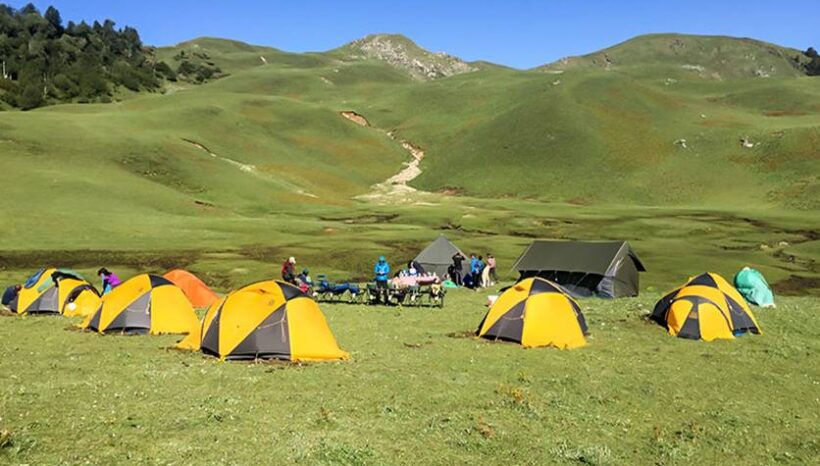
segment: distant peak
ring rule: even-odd
[[[407,44],[411,44],[418,47],[410,38],[401,34],[393,33],[372,33],[351,42],[351,44],[361,43],[365,43],[377,41],[393,41],[402,42]]]
[[[344,47],[352,53],[350,58],[367,58],[381,60],[407,72],[418,79],[433,79],[475,71],[476,68],[458,58],[443,52],[434,53],[424,49],[402,34],[382,34],[371,34],[351,42]]]

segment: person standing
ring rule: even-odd
[[[462,275],[463,271],[463,262],[467,258],[460,252],[456,252],[452,257],[452,265],[451,280],[459,287],[463,286],[463,279]]]
[[[388,283],[390,271],[389,263],[386,260],[385,256],[380,256],[374,267],[374,273],[377,290],[378,300],[386,304],[388,301]]]
[[[108,293],[121,284],[121,281],[118,276],[104,267],[99,269],[97,273],[100,277],[102,281],[102,296]]]
[[[295,257],[291,256],[283,263],[281,271],[282,280],[288,283],[298,286],[296,280],[295,266],[296,262]]]
[[[470,255],[469,276],[469,281],[465,280],[465,285],[472,289],[477,289],[480,285],[480,260],[474,253]]]
[[[487,271],[487,267],[483,256],[479,255],[478,260],[477,281],[478,287],[482,288],[486,287],[484,279]]]
[[[498,282],[498,278],[496,272],[496,259],[492,254],[488,253],[487,256],[487,266],[489,269],[489,274],[490,286],[494,285]]]

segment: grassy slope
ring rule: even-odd
[[[820,86],[817,79],[792,77],[717,81],[666,66],[663,55],[653,48],[618,45],[619,56],[635,57],[636,63],[609,71],[576,65],[560,75],[485,67],[473,73],[421,83],[381,61],[352,59],[342,48],[323,54],[294,54],[235,42],[204,38],[158,52],[168,58],[180,49],[202,51],[233,75],[205,86],[173,87],[171,95],[139,97],[111,106],[60,106],[25,114],[0,114],[0,135],[19,158],[7,157],[2,163],[25,177],[39,177],[22,161],[38,154],[53,154],[103,168],[97,150],[117,163],[140,152],[152,155],[130,167],[139,177],[116,185],[141,185],[149,164],[168,174],[159,183],[190,198],[202,192],[205,200],[233,209],[255,204],[271,190],[314,192],[327,203],[357,194],[395,170],[406,155],[376,132],[354,127],[338,117],[338,111],[351,109],[363,114],[378,128],[393,129],[428,151],[417,186],[430,191],[452,186],[474,195],[508,195],[602,203],[732,206],[753,203],[802,209],[817,209],[820,126]],[[236,187],[235,178],[218,177],[229,186],[207,196],[211,183],[190,167],[192,150],[180,138],[194,139],[228,158],[258,165],[276,180]],[[689,55],[703,56],[716,40],[734,56],[747,56],[746,61],[774,60],[768,49],[750,41],[708,38],[686,38]],[[751,150],[740,146],[742,136],[760,144]],[[60,166],[67,178],[76,177],[65,162]],[[736,66],[707,55],[723,65],[724,74]],[[657,66],[645,64],[646,57],[658,55]],[[673,144],[686,138],[688,150]],[[78,143],[75,131],[85,137]]]
[[[0,215],[5,219],[0,246],[7,251],[2,266],[15,280],[44,261],[57,265],[108,263],[131,270],[172,265],[164,256],[181,260],[223,283],[242,284],[250,273],[265,276],[279,256],[294,251],[333,273],[360,276],[367,272],[371,255],[385,252],[403,259],[449,224],[464,225],[462,230],[450,233],[480,251],[491,249],[509,264],[532,237],[629,239],[653,261],[644,283],[664,287],[707,268],[731,275],[742,264],[756,264],[775,282],[794,276],[816,277],[818,217],[812,213],[818,202],[819,81],[809,78],[779,78],[720,81],[692,77],[669,84],[659,75],[588,69],[569,70],[560,75],[485,67],[481,71],[421,84],[380,61],[347,59],[338,52],[303,56],[216,39],[200,39],[194,42],[215,61],[225,60],[232,76],[203,86],[191,86],[161,95],[140,96],[113,105],[65,105],[24,113],[0,113],[1,166],[9,181],[3,183]],[[380,129],[393,130],[423,147],[428,153],[417,186],[431,190],[452,186],[480,198],[434,198],[435,207],[373,208],[348,200],[393,173],[408,155],[376,129],[359,127],[338,116],[340,110],[357,110]],[[214,159],[182,139],[197,141],[223,157],[258,167],[250,174],[227,161]],[[673,218],[681,212],[695,212],[702,217],[692,222]],[[740,147],[740,137],[761,143],[751,150]],[[344,223],[375,212],[375,221]],[[536,202],[504,200],[505,196],[532,197]],[[748,225],[738,217],[764,222],[761,228]],[[686,137],[688,150],[671,144]],[[385,224],[377,216],[401,215]],[[567,200],[596,208],[566,205]]]
[[[496,253],[503,273],[532,237],[630,240],[648,267],[638,300],[582,301],[593,333],[589,347],[578,351],[530,350],[446,336],[474,328],[483,313],[484,294],[453,293],[445,312],[383,310],[335,305],[324,306],[340,344],[353,353],[353,362],[285,368],[218,363],[199,356],[162,350],[177,338],[115,338],[64,331],[66,319],[0,318],[0,373],[8,375],[0,393],[0,429],[11,430],[10,442],[0,449],[0,462],[21,463],[258,462],[262,450],[268,459],[311,464],[448,464],[506,458],[510,464],[575,464],[808,463],[818,455],[816,395],[817,299],[778,297],[778,310],[757,312],[766,335],[710,344],[674,340],[640,319],[661,292],[697,272],[710,269],[728,276],[747,263],[761,269],[772,282],[793,283],[792,275],[816,280],[791,290],[792,294],[818,293],[817,184],[818,80],[790,78],[716,81],[682,73],[666,86],[669,67],[637,67],[629,72],[577,68],[560,75],[485,67],[478,72],[423,84],[378,61],[348,61],[326,55],[299,56],[206,39],[198,41],[216,61],[222,54],[231,77],[205,86],[182,88],[168,95],[138,96],[120,104],[54,107],[30,113],[0,113],[1,219],[0,283],[18,282],[40,264],[72,266],[90,273],[103,264],[123,275],[185,266],[222,291],[278,273],[278,262],[293,253],[315,273],[367,278],[372,258],[385,252],[396,265],[443,231],[469,251]],[[348,200],[394,172],[406,155],[378,131],[353,125],[337,116],[340,110],[357,110],[376,124],[422,145],[429,152],[418,185],[431,190],[452,185],[487,197],[433,197],[433,205],[378,206]],[[261,175],[248,174],[181,141],[195,139],[220,155],[259,167]],[[762,145],[744,150],[736,142],[745,135]],[[683,136],[691,145],[685,153],[670,143]]]
[[[625,202],[645,204],[671,204],[730,205],[750,202],[785,204],[798,208],[817,208],[820,116],[818,81],[809,78],[734,82],[680,82],[667,87],[662,80],[639,80],[622,73],[580,69],[557,76],[534,73],[484,72],[460,76],[395,94],[366,114],[382,124],[397,125],[402,133],[430,150],[417,186],[432,190],[447,186],[461,187],[474,194],[516,194],[552,199],[584,198],[593,202]],[[738,141],[745,136],[761,144],[753,149],[743,148]],[[673,144],[678,139],[687,139],[688,150]]]
[[[380,309],[343,305],[323,306],[340,344],[353,355],[350,362],[289,367],[218,362],[200,355],[163,350],[179,337],[103,337],[64,330],[70,321],[60,318],[0,318],[0,371],[7,376],[0,392],[0,428],[11,430],[10,444],[0,450],[0,462],[39,464],[201,463],[400,464],[447,464],[504,460],[510,464],[781,464],[810,464],[818,454],[817,365],[807,363],[818,350],[817,300],[793,298],[781,300],[779,308],[756,313],[765,333],[728,342],[702,343],[669,338],[660,327],[641,321],[658,294],[636,300],[582,301],[592,334],[588,347],[573,351],[545,349],[524,350],[514,345],[447,336],[474,329],[484,312],[482,294],[452,293],[445,311]]]
[[[696,36],[680,34],[650,34],[636,37],[614,46],[579,57],[569,57],[538,68],[547,71],[564,70],[576,68],[605,68],[631,71],[636,75],[645,75],[648,69],[668,73],[677,71],[680,75],[693,74],[714,79],[750,78],[764,73],[773,77],[779,76],[794,77],[804,75],[795,64],[808,61],[801,51],[747,38],[738,38],[723,36]]]

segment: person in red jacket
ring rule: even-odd
[[[291,256],[283,263],[281,272],[282,280],[293,285],[297,285],[296,280],[295,266],[296,262],[295,258]]]

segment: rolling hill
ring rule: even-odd
[[[551,67],[522,71],[430,53],[397,36],[372,36],[331,51],[301,54],[206,37],[156,51],[158,57],[173,62],[178,54],[221,68],[226,76],[201,84],[170,82],[162,93],[130,94],[111,104],[57,105],[28,112],[0,111],[0,169],[7,177],[2,186],[3,249],[12,250],[107,248],[114,250],[233,248],[270,242],[271,237],[325,261],[331,249],[336,270],[366,270],[366,254],[384,247],[414,249],[420,231],[453,229],[475,240],[493,232],[503,255],[514,256],[523,239],[544,235],[587,238],[642,237],[644,249],[665,256],[691,247],[684,237],[669,246],[645,237],[635,208],[666,217],[696,209],[698,219],[712,218],[701,211],[720,212],[716,218],[767,218],[740,246],[730,233],[703,250],[704,266],[712,266],[716,251],[743,247],[730,264],[744,264],[748,254],[758,254],[776,278],[815,276],[816,240],[811,237],[820,201],[820,80],[793,72],[790,50],[772,53],[768,45],[744,39],[686,36],[639,38],[605,52],[616,64],[600,67],[588,57],[559,69]],[[385,198],[377,208],[360,197],[401,170],[411,158],[408,148],[423,154],[419,176],[411,180],[408,198]],[[583,210],[587,224],[596,216],[615,217],[627,205],[630,229],[565,230]],[[388,43],[422,67],[360,48],[371,42]],[[681,39],[687,51],[682,60],[652,49]],[[678,262],[668,256],[656,283],[668,283]],[[678,231],[682,235],[713,235],[715,226],[704,225]],[[746,60],[777,70],[768,77],[754,76]],[[788,253],[762,233],[782,234]],[[560,223],[543,217],[558,209],[568,215]],[[732,61],[711,54],[715,46],[731,51]],[[703,66],[707,74],[681,67],[680,63]],[[440,70],[421,77],[417,69]],[[393,205],[395,201],[410,201],[405,209]],[[739,220],[741,232],[752,228]],[[337,253],[340,240],[347,253]],[[265,254],[248,252],[256,260]]]
[[[707,79],[738,79],[756,77],[795,77],[804,75],[803,66],[809,59],[800,51],[748,38],[736,38],[724,36],[697,36],[678,34],[651,34],[636,37],[611,47],[579,57],[568,57],[551,64],[536,68],[545,71],[556,71],[581,68],[596,68],[629,73],[632,69],[638,77],[646,75],[649,70],[672,72],[675,76],[694,76]]]
[[[446,55],[428,53],[401,36],[370,36],[329,52],[297,54],[213,38],[198,39],[156,52],[167,61],[184,50],[222,68],[229,76],[204,85],[172,84],[163,95],[138,95],[111,105],[63,105],[26,113],[0,113],[0,133],[6,147],[2,165],[35,185],[42,185],[43,164],[61,166],[51,177],[70,188],[83,183],[77,194],[91,198],[125,189],[156,185],[141,202],[153,205],[151,195],[198,200],[228,208],[258,209],[259,199],[271,195],[309,193],[314,202],[338,203],[369,190],[369,186],[397,171],[407,154],[383,133],[390,131],[424,149],[423,173],[412,183],[423,190],[596,203],[628,203],[648,205],[724,205],[756,203],[802,209],[817,208],[820,155],[820,80],[799,75],[790,62],[795,52],[747,39],[662,35],[637,38],[601,52],[529,72],[470,64]],[[357,127],[339,116],[347,109],[366,117],[371,128]],[[99,172],[93,185],[84,185],[89,166]],[[752,77],[749,70],[763,66],[770,78]],[[24,200],[28,195],[26,186],[12,189]],[[613,66],[600,65],[599,56],[610,56]],[[427,70],[438,79],[421,79],[419,70]],[[683,67],[682,63],[704,68],[703,73]],[[239,164],[256,167],[244,172]]]
[[[529,71],[469,64],[449,55],[428,53],[402,36],[373,35],[326,53],[297,54],[220,39],[202,38],[157,51],[158,57],[170,61],[181,52],[220,67],[230,76],[204,85],[172,84],[164,95],[146,95],[109,105],[63,105],[22,115],[13,111],[0,114],[0,122],[7,149],[3,164],[27,177],[41,177],[39,169],[26,164],[38,151],[64,166],[59,176],[71,185],[77,178],[68,162],[118,173],[117,186],[160,185],[169,195],[204,198],[208,202],[234,206],[270,190],[313,193],[324,201],[364,193],[371,184],[399,169],[404,152],[381,133],[390,130],[426,150],[421,175],[413,184],[424,190],[604,203],[729,205],[738,200],[800,208],[817,208],[820,125],[820,80],[799,75],[793,63],[794,51],[747,39],[669,35],[643,36],[594,54]],[[212,170],[238,171],[185,141],[192,141],[224,157],[255,166],[266,175],[208,195],[212,185],[197,165],[213,165]],[[373,128],[359,128],[338,116],[347,109],[366,117]],[[771,77],[754,77],[753,69],[764,70]],[[332,197],[321,188],[332,186]]]

